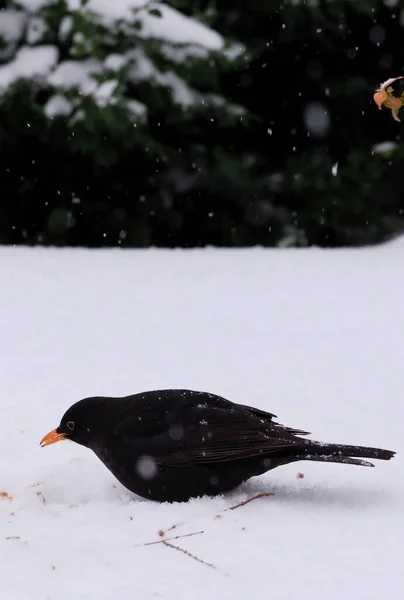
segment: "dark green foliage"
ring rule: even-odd
[[[69,12],[67,4],[61,0],[43,9],[39,15],[46,25],[40,37],[30,45],[50,44],[59,47],[58,61],[96,59],[103,62],[111,54],[122,55],[135,50],[135,70],[129,60],[118,67],[106,63],[94,78],[99,84],[116,81],[110,100],[103,104],[76,88],[63,89],[40,79],[14,82],[0,98],[0,243],[15,243],[101,246],[306,245],[336,246],[375,243],[403,230],[404,192],[402,126],[392,120],[390,111],[379,112],[372,100],[373,91],[382,80],[404,73],[404,40],[400,3],[395,7],[371,0],[306,2],[262,0],[229,3],[222,0],[172,0],[168,4],[218,30],[231,43],[239,41],[249,50],[233,61],[215,50],[201,57],[188,51],[186,60],[176,60],[160,41],[140,37],[142,24],[135,12],[132,23],[106,25],[86,9]],[[172,73],[203,101],[185,106],[176,101],[173,88],[165,84],[166,73]],[[45,106],[59,92],[72,111],[48,118]],[[140,77],[139,57],[147,57],[164,79]],[[60,22],[71,16],[72,28],[60,36]],[[373,151],[376,144],[392,141],[390,152]],[[153,19],[165,18],[159,7],[150,5]],[[26,42],[19,38],[13,54]]]

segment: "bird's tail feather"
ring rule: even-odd
[[[308,442],[302,453],[297,456],[297,460],[310,460],[320,462],[328,462],[348,464],[373,467],[374,465],[366,460],[359,459],[367,459],[390,460],[395,454],[395,452],[383,449],[369,447],[335,444],[325,444],[318,442]]]

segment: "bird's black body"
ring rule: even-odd
[[[321,443],[302,438],[307,432],[286,427],[273,421],[274,415],[255,408],[237,404],[213,394],[188,390],[162,390],[142,393],[120,398],[97,397],[80,400],[65,413],[55,435],[68,438],[90,448],[125,487],[138,495],[157,501],[186,501],[192,497],[221,494],[234,488],[246,480],[282,465],[301,460],[344,463],[374,466],[369,463],[352,457],[389,460],[395,452],[380,449]]]

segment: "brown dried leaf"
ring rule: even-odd
[[[387,99],[387,95],[386,90],[382,89],[378,91],[373,95],[373,98],[379,109],[380,110],[382,110],[382,106],[386,99]]]
[[[46,504],[46,500],[41,491],[38,491],[34,493],[39,497],[40,497],[41,500],[43,504]]]
[[[373,100],[377,105],[379,110],[382,110],[382,105],[392,110],[392,115],[394,120],[399,121],[398,112],[402,106],[404,99],[398,98],[395,96],[393,96],[393,89],[391,86],[391,84],[398,80],[403,78],[403,75],[395,78],[391,78],[382,83],[378,89],[373,96]]]
[[[2,497],[9,500],[10,501],[14,500],[13,499],[13,496],[9,495],[7,492],[3,491],[0,492],[0,497]]]

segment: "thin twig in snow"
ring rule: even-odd
[[[198,562],[216,570],[218,570],[218,568],[214,565],[205,561],[194,555],[188,551],[176,545],[172,544],[171,544],[166,540],[162,540],[162,543],[167,546],[183,553],[187,556],[193,559]],[[179,536],[182,537],[186,537],[184,536]]]
[[[231,510],[234,510],[247,504],[257,499],[263,498],[266,497],[274,496],[274,494],[272,493],[259,493],[259,494],[235,505],[228,508],[223,511],[224,512]]]
[[[242,507],[255,500],[266,497],[274,496],[274,493],[260,493],[248,499],[233,506],[227,508],[222,511],[222,513]],[[173,525],[166,530],[170,531],[184,524],[184,522],[182,522]],[[218,519],[222,518],[222,514],[220,513],[216,515],[215,514],[214,519]],[[159,543],[163,543],[163,539],[156,542],[152,542],[148,544],[142,544],[147,545]],[[179,536],[172,538],[168,538],[172,540],[178,539],[181,537],[188,537],[186,536]],[[204,532],[198,532],[193,534],[186,534],[189,535],[196,535]]]
[[[157,544],[164,543],[182,538],[191,537],[197,535],[205,533],[202,529],[201,531],[191,533],[177,536],[165,539],[163,539],[147,543],[135,545],[134,547],[139,547],[155,545]]]
[[[169,527],[167,531],[170,531],[182,525],[184,523],[182,522],[175,524]]]

